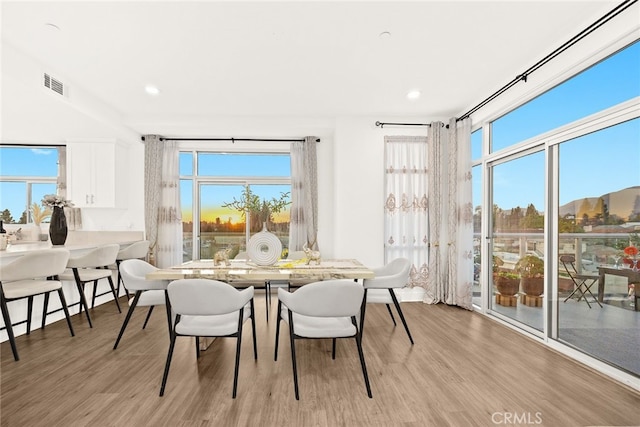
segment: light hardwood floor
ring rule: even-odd
[[[64,320],[17,339],[21,360],[14,363],[8,343],[1,344],[1,387],[0,414],[1,426],[246,426],[450,426],[535,425],[553,426],[640,425],[640,394],[478,314],[447,305],[402,304],[416,344],[411,346],[401,325],[394,328],[383,304],[368,307],[363,346],[371,381],[373,399],[367,398],[354,340],[339,340],[336,360],[331,359],[331,341],[310,340],[297,342],[300,402],[294,398],[288,331],[283,331],[278,362],[274,362],[275,311],[267,325],[263,295],[256,295],[258,343],[258,361],[254,362],[249,324],[245,324],[237,399],[231,398],[235,339],[217,339],[197,362],[192,339],[179,337],[164,398],[158,396],[168,345],[165,312],[156,309],[146,330],[141,329],[146,310],[137,310],[117,350],[111,350],[125,313],[118,314],[112,301],[93,310],[94,329],[89,329],[85,320],[73,315],[76,337],[70,337]]]

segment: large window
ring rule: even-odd
[[[479,238],[482,267],[493,273],[479,276],[490,281],[485,294],[473,301],[489,313],[532,333],[562,343],[627,373],[640,377],[640,361],[638,357],[640,314],[635,296],[640,294],[638,277],[624,260],[624,249],[629,246],[640,247],[640,73],[640,42],[636,42],[485,126],[484,151],[479,155],[478,142],[472,138],[474,166],[474,190],[488,194],[482,201],[483,208],[491,210],[489,215],[477,215],[489,223],[474,227],[477,236],[480,228],[488,234]],[[534,289],[532,283],[526,279],[543,277],[543,287]],[[478,195],[474,193],[474,206],[480,202]],[[480,186],[481,175],[488,178]]]
[[[211,259],[218,250],[231,249],[230,258],[246,251],[247,240],[255,233],[261,231],[265,227],[281,239],[284,257],[288,252],[291,180],[289,153],[221,153],[190,151],[180,153],[181,198],[183,225],[183,260],[202,259]]]
[[[13,223],[24,224],[33,222],[30,209],[34,203],[40,205],[44,194],[55,194],[58,176],[59,151],[58,147],[38,147],[0,146],[0,220],[7,224]],[[43,221],[48,222],[48,217]]]
[[[640,95],[640,41],[632,45],[530,101],[492,123],[492,151],[496,151],[522,141],[619,104]]]

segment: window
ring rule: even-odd
[[[29,207],[35,203],[40,205],[44,194],[56,194],[58,175],[59,152],[65,150],[57,147],[45,146],[0,146],[0,220],[6,223],[26,224],[32,222],[31,213]]]
[[[485,126],[488,132],[490,152],[479,156],[476,145],[472,145],[474,168],[482,168],[482,174],[474,170],[474,206],[481,202],[475,191],[480,186],[488,196],[481,201],[487,214],[481,217],[487,235],[480,236],[483,269],[489,286],[481,287],[487,292],[474,300],[491,314],[531,333],[567,344],[572,348],[636,376],[640,374],[640,368],[633,357],[638,347],[636,300],[632,298],[636,286],[622,274],[616,274],[622,267],[623,248],[630,245],[640,246],[640,124],[640,42],[636,42]],[[590,292],[574,292],[578,287],[559,259],[572,259],[579,274],[596,277]],[[521,260],[533,260],[540,267],[534,275],[522,268]],[[543,275],[543,288],[532,289],[532,279]],[[598,287],[599,272],[604,276],[604,287]],[[497,151],[512,147],[511,152]]]
[[[288,153],[224,153],[192,151],[180,153],[181,199],[183,226],[183,260],[202,259],[211,259],[218,250],[231,248],[230,257],[235,257],[238,253],[246,251],[247,242],[253,234],[262,230],[264,226],[279,237],[283,247],[283,257],[288,252],[291,180],[290,157]]]
[[[640,41],[635,43],[539,96],[535,98],[492,123],[492,151],[496,151],[548,131],[598,112],[631,99],[640,95]]]

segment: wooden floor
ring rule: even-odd
[[[217,339],[197,362],[192,338],[179,338],[164,398],[158,396],[168,345],[165,313],[157,309],[145,331],[141,327],[146,310],[137,311],[117,351],[111,349],[125,314],[118,314],[112,301],[93,310],[94,329],[89,329],[85,319],[73,316],[76,337],[70,337],[64,320],[17,339],[21,360],[14,363],[8,343],[1,343],[1,426],[246,426],[477,426],[530,424],[547,426],[640,425],[640,394],[478,314],[446,305],[402,304],[416,344],[411,346],[401,325],[394,328],[383,304],[368,307],[363,346],[374,399],[367,398],[354,341],[339,340],[336,360],[331,359],[331,341],[312,340],[297,342],[300,401],[295,401],[287,330],[282,336],[279,361],[273,362],[275,318],[266,324],[263,295],[257,295],[258,362],[254,362],[249,325],[245,325],[237,399],[231,398],[235,344],[234,339]]]

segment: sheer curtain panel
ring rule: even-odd
[[[179,192],[179,154],[178,141],[161,141],[158,135],[145,135],[145,222],[146,236],[150,243],[150,261],[158,267],[163,268],[182,263],[182,249],[181,216]]]
[[[427,190],[428,186],[427,155],[427,138],[420,136],[385,136],[385,202],[384,206],[385,216],[385,263],[401,257],[409,259],[412,263],[410,276],[409,287],[419,286],[426,288],[429,253],[428,241],[430,216],[428,210]]]
[[[317,159],[316,151],[317,137],[305,137],[305,142],[292,142],[291,147],[291,208],[289,246],[289,251],[300,251],[306,243],[310,249],[319,250],[317,239],[318,221]]]

